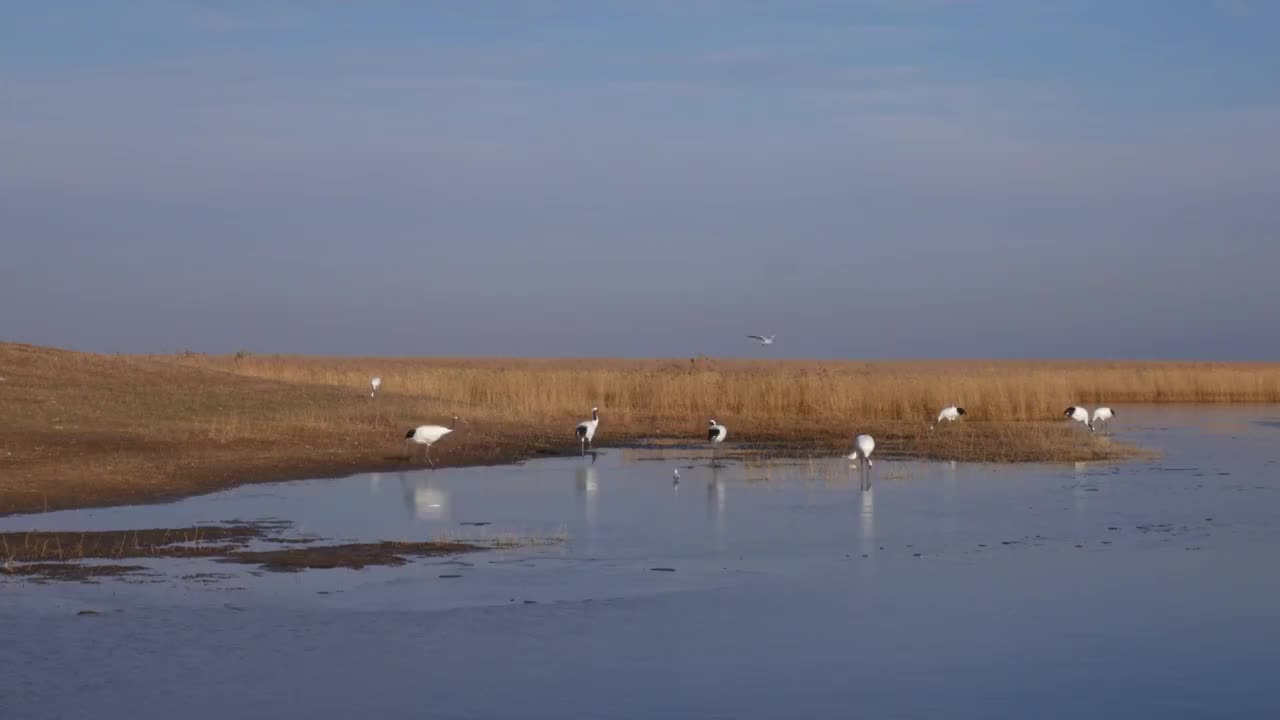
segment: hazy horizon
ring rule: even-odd
[[[552,0],[481,4],[130,1],[74,6],[0,2],[0,339],[102,352],[251,352],[341,355],[892,358],[1280,360],[1273,308],[1280,307],[1280,50],[1273,42],[1280,6],[1252,0],[1149,2],[966,0],[579,2]],[[777,344],[764,349],[743,336],[777,333]]]

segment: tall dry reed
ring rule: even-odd
[[[663,360],[561,360],[359,359],[280,356],[235,357],[191,355],[179,359],[185,364],[292,383],[365,388],[372,374],[384,378],[383,392],[418,397],[446,407],[497,418],[544,419],[583,415],[595,404],[615,420],[688,422],[689,418],[722,417],[750,418],[753,423],[780,423],[819,416],[885,422],[925,422],[946,404],[965,405],[974,421],[1033,421],[1058,419],[1067,404],[1197,403],[1280,403],[1280,365],[1265,364],[1065,362],[871,362]]]

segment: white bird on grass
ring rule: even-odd
[[[1092,419],[1090,424],[1092,429],[1098,429],[1100,425],[1107,423],[1111,419],[1116,416],[1115,412],[1109,407],[1099,407],[1093,412]]]
[[[941,410],[934,424],[929,427],[932,429],[943,422],[952,422],[967,414],[963,407],[950,406]]]
[[[1064,411],[1063,415],[1074,421],[1079,422],[1087,426],[1092,432],[1093,428],[1090,419],[1090,414],[1087,408],[1079,406],[1071,406]]]
[[[872,436],[865,434],[861,434],[856,437],[854,442],[855,446],[855,450],[848,457],[849,460],[857,460],[861,459],[868,467],[873,464],[870,457],[875,447],[875,442]]]
[[[762,345],[770,345],[774,344],[775,335],[766,336],[758,335],[748,335],[747,337],[758,341]]]
[[[382,378],[374,376],[371,380],[371,386],[372,390],[370,396],[372,399],[376,393],[379,389],[382,383]]]
[[[585,448],[591,443],[599,423],[598,408],[592,407],[592,420],[580,422],[576,427],[575,432],[580,441],[582,449],[582,454],[585,455]]]
[[[435,464],[430,457],[429,450],[432,445],[454,430],[459,418],[454,416],[449,427],[437,425],[425,425],[419,426],[407,432],[405,436],[405,444],[406,456],[408,456],[409,444],[413,443],[424,447],[424,455],[433,469]]]

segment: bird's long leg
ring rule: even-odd
[[[430,456],[429,449],[430,451],[430,447],[428,444],[425,448],[424,454],[431,468],[435,470],[435,466]]]

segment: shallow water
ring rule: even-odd
[[[327,570],[281,575],[201,560],[152,563],[155,575],[90,584],[1,581],[0,705],[6,717],[327,717],[374,711],[385,717],[762,717],[860,714],[869,717],[1276,717],[1280,710],[1280,579],[1274,571],[1280,524],[1280,409],[1124,409],[1114,425],[1117,437],[1161,451],[1156,460],[1100,465],[1006,466],[880,461],[865,478],[845,460],[728,461],[714,470],[699,452],[607,449],[594,458],[545,459],[515,466],[365,475],[343,479],[248,486],[178,503],[0,518],[0,529],[117,529],[270,518],[291,520],[296,532],[335,540],[561,538],[565,541],[359,571]]]

